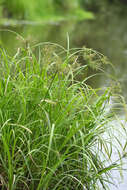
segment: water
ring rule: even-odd
[[[127,15],[121,16],[119,11],[113,12],[107,12],[98,16],[96,20],[77,22],[72,22],[52,23],[41,25],[26,25],[20,24],[12,26],[1,26],[1,29],[7,29],[15,31],[22,35],[22,36],[33,44],[40,42],[48,41],[58,43],[66,47],[66,37],[68,31],[70,38],[70,47],[81,47],[85,45],[87,47],[93,48],[107,56],[113,64],[115,68],[115,73],[113,73],[118,80],[121,84],[124,97],[127,99],[127,87],[126,89],[127,83]],[[0,31],[0,42],[7,50],[10,54],[15,52],[17,48],[22,45],[22,41],[18,38],[12,33],[8,32],[4,32]],[[119,174],[114,171],[113,175],[115,182],[118,187],[113,186],[110,187],[111,190],[115,190],[118,188],[118,190],[127,190],[127,171],[124,172],[124,179],[121,184]],[[95,78],[90,82],[94,86],[105,86],[110,81],[105,77],[100,78]],[[114,121],[114,123],[119,129],[118,122]],[[120,120],[124,121],[124,115],[122,115]],[[113,159],[116,159],[116,154],[114,151]],[[109,67],[108,72],[112,74],[112,72]],[[127,169],[127,164],[125,164],[125,168]],[[124,161],[127,163],[127,160]]]
[[[114,185],[110,185],[110,190],[127,190],[127,158],[124,158],[123,161],[124,167],[123,165],[124,171],[122,172],[122,176],[119,175],[121,174],[117,171],[116,170],[112,171],[112,174],[115,186]],[[125,131],[121,129],[120,123],[116,120],[117,121],[113,121],[113,126],[115,126],[115,131],[114,129],[113,135],[115,132],[115,136],[117,136],[120,141],[120,144],[121,142],[122,146],[124,146],[126,142],[126,136]],[[117,160],[118,158],[119,160],[118,153],[117,151],[113,149],[112,160],[113,161]],[[119,143],[115,141],[115,138],[113,141],[114,146],[115,145],[116,145],[120,152],[121,153],[122,153]],[[120,121],[123,125],[127,127],[127,124],[124,118],[125,117],[121,117],[121,121]],[[117,128],[117,132],[116,130]]]

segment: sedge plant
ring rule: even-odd
[[[36,190],[81,190],[108,189],[108,184],[112,182],[110,172],[113,168],[118,169],[120,165],[111,162],[112,146],[110,149],[111,139],[107,140],[102,136],[110,131],[110,121],[113,120],[113,114],[107,111],[106,107],[109,103],[112,92],[111,87],[107,87],[102,89],[93,89],[87,83],[88,77],[86,75],[89,65],[99,62],[99,65],[106,61],[105,57],[95,51],[86,48],[80,49],[66,49],[56,44],[48,43],[43,43],[30,47],[28,43],[26,47],[18,49],[15,55],[11,56],[1,46],[0,53],[0,142],[0,185],[2,190]],[[84,76],[81,81],[79,79],[81,75]],[[82,63],[86,57],[85,64]]]

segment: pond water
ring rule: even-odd
[[[102,15],[98,15],[96,19],[87,21],[75,22],[74,21],[70,22],[52,23],[48,23],[43,25],[29,24],[30,25],[20,23],[17,25],[9,26],[8,22],[3,26],[1,26],[1,29],[7,29],[15,31],[22,35],[27,40],[34,44],[38,42],[42,42],[47,41],[58,43],[66,47],[66,37],[68,31],[70,38],[70,47],[80,47],[85,46],[96,50],[109,57],[115,68],[115,73],[114,73],[118,80],[121,84],[124,97],[127,99],[127,87],[126,89],[127,83],[127,14],[124,14],[124,16],[120,15],[120,13],[116,11],[115,14],[109,11]],[[22,42],[13,34],[9,32],[0,31],[0,43],[6,48],[9,53],[12,53],[17,50],[15,49],[20,46]],[[94,86],[105,86],[109,82],[107,78],[102,77],[101,79],[96,78],[92,79],[91,84]],[[119,190],[123,190],[127,189],[127,175],[125,170],[124,175],[124,180],[122,183],[118,183],[118,177],[116,181]],[[110,190],[115,190],[116,187],[111,186]],[[113,173],[114,178],[116,175],[116,173]],[[112,74],[109,68],[109,72]],[[117,127],[117,121],[116,124]],[[115,152],[114,155],[115,158]],[[127,162],[127,160],[124,161]],[[120,116],[123,117],[125,116]]]

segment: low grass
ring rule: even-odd
[[[108,189],[109,182],[113,182],[109,172],[113,169],[119,169],[118,162],[111,162],[112,148],[112,137],[107,139],[103,138],[104,133],[109,133],[111,126],[109,123],[113,120],[113,113],[107,111],[106,107],[109,105],[112,89],[110,86],[103,89],[92,89],[87,83],[88,78],[85,74],[89,65],[99,62],[99,67],[105,61],[105,57],[95,51],[84,48],[82,49],[74,49],[70,50],[69,47],[66,49],[56,44],[46,43],[42,43],[30,48],[29,44],[24,48],[19,48],[14,56],[9,56],[7,52],[2,47],[0,51],[0,138],[0,185],[2,190],[43,190],[79,190]]]

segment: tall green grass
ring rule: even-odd
[[[88,63],[95,64],[92,61],[93,54],[96,58],[95,59],[102,63],[105,59],[104,56],[94,51],[86,49],[77,49],[69,50],[69,44],[67,49],[55,44],[48,43],[44,43],[30,48],[29,43],[23,48],[19,48],[14,56],[10,57],[4,48],[0,49],[0,136],[0,181],[1,189],[16,190],[24,189],[25,190],[62,190],[101,189],[108,189],[108,184],[113,181],[110,176],[110,171],[114,168],[118,169],[117,162],[111,162],[112,148],[112,140],[109,136],[107,140],[103,138],[104,133],[109,133],[111,125],[108,123],[113,120],[113,114],[108,112],[106,108],[109,104],[112,88],[108,87],[103,89],[92,89],[87,83],[88,77],[80,78],[81,73],[83,75],[88,68]],[[86,64],[82,65],[84,60]],[[88,55],[91,56],[88,60]]]

